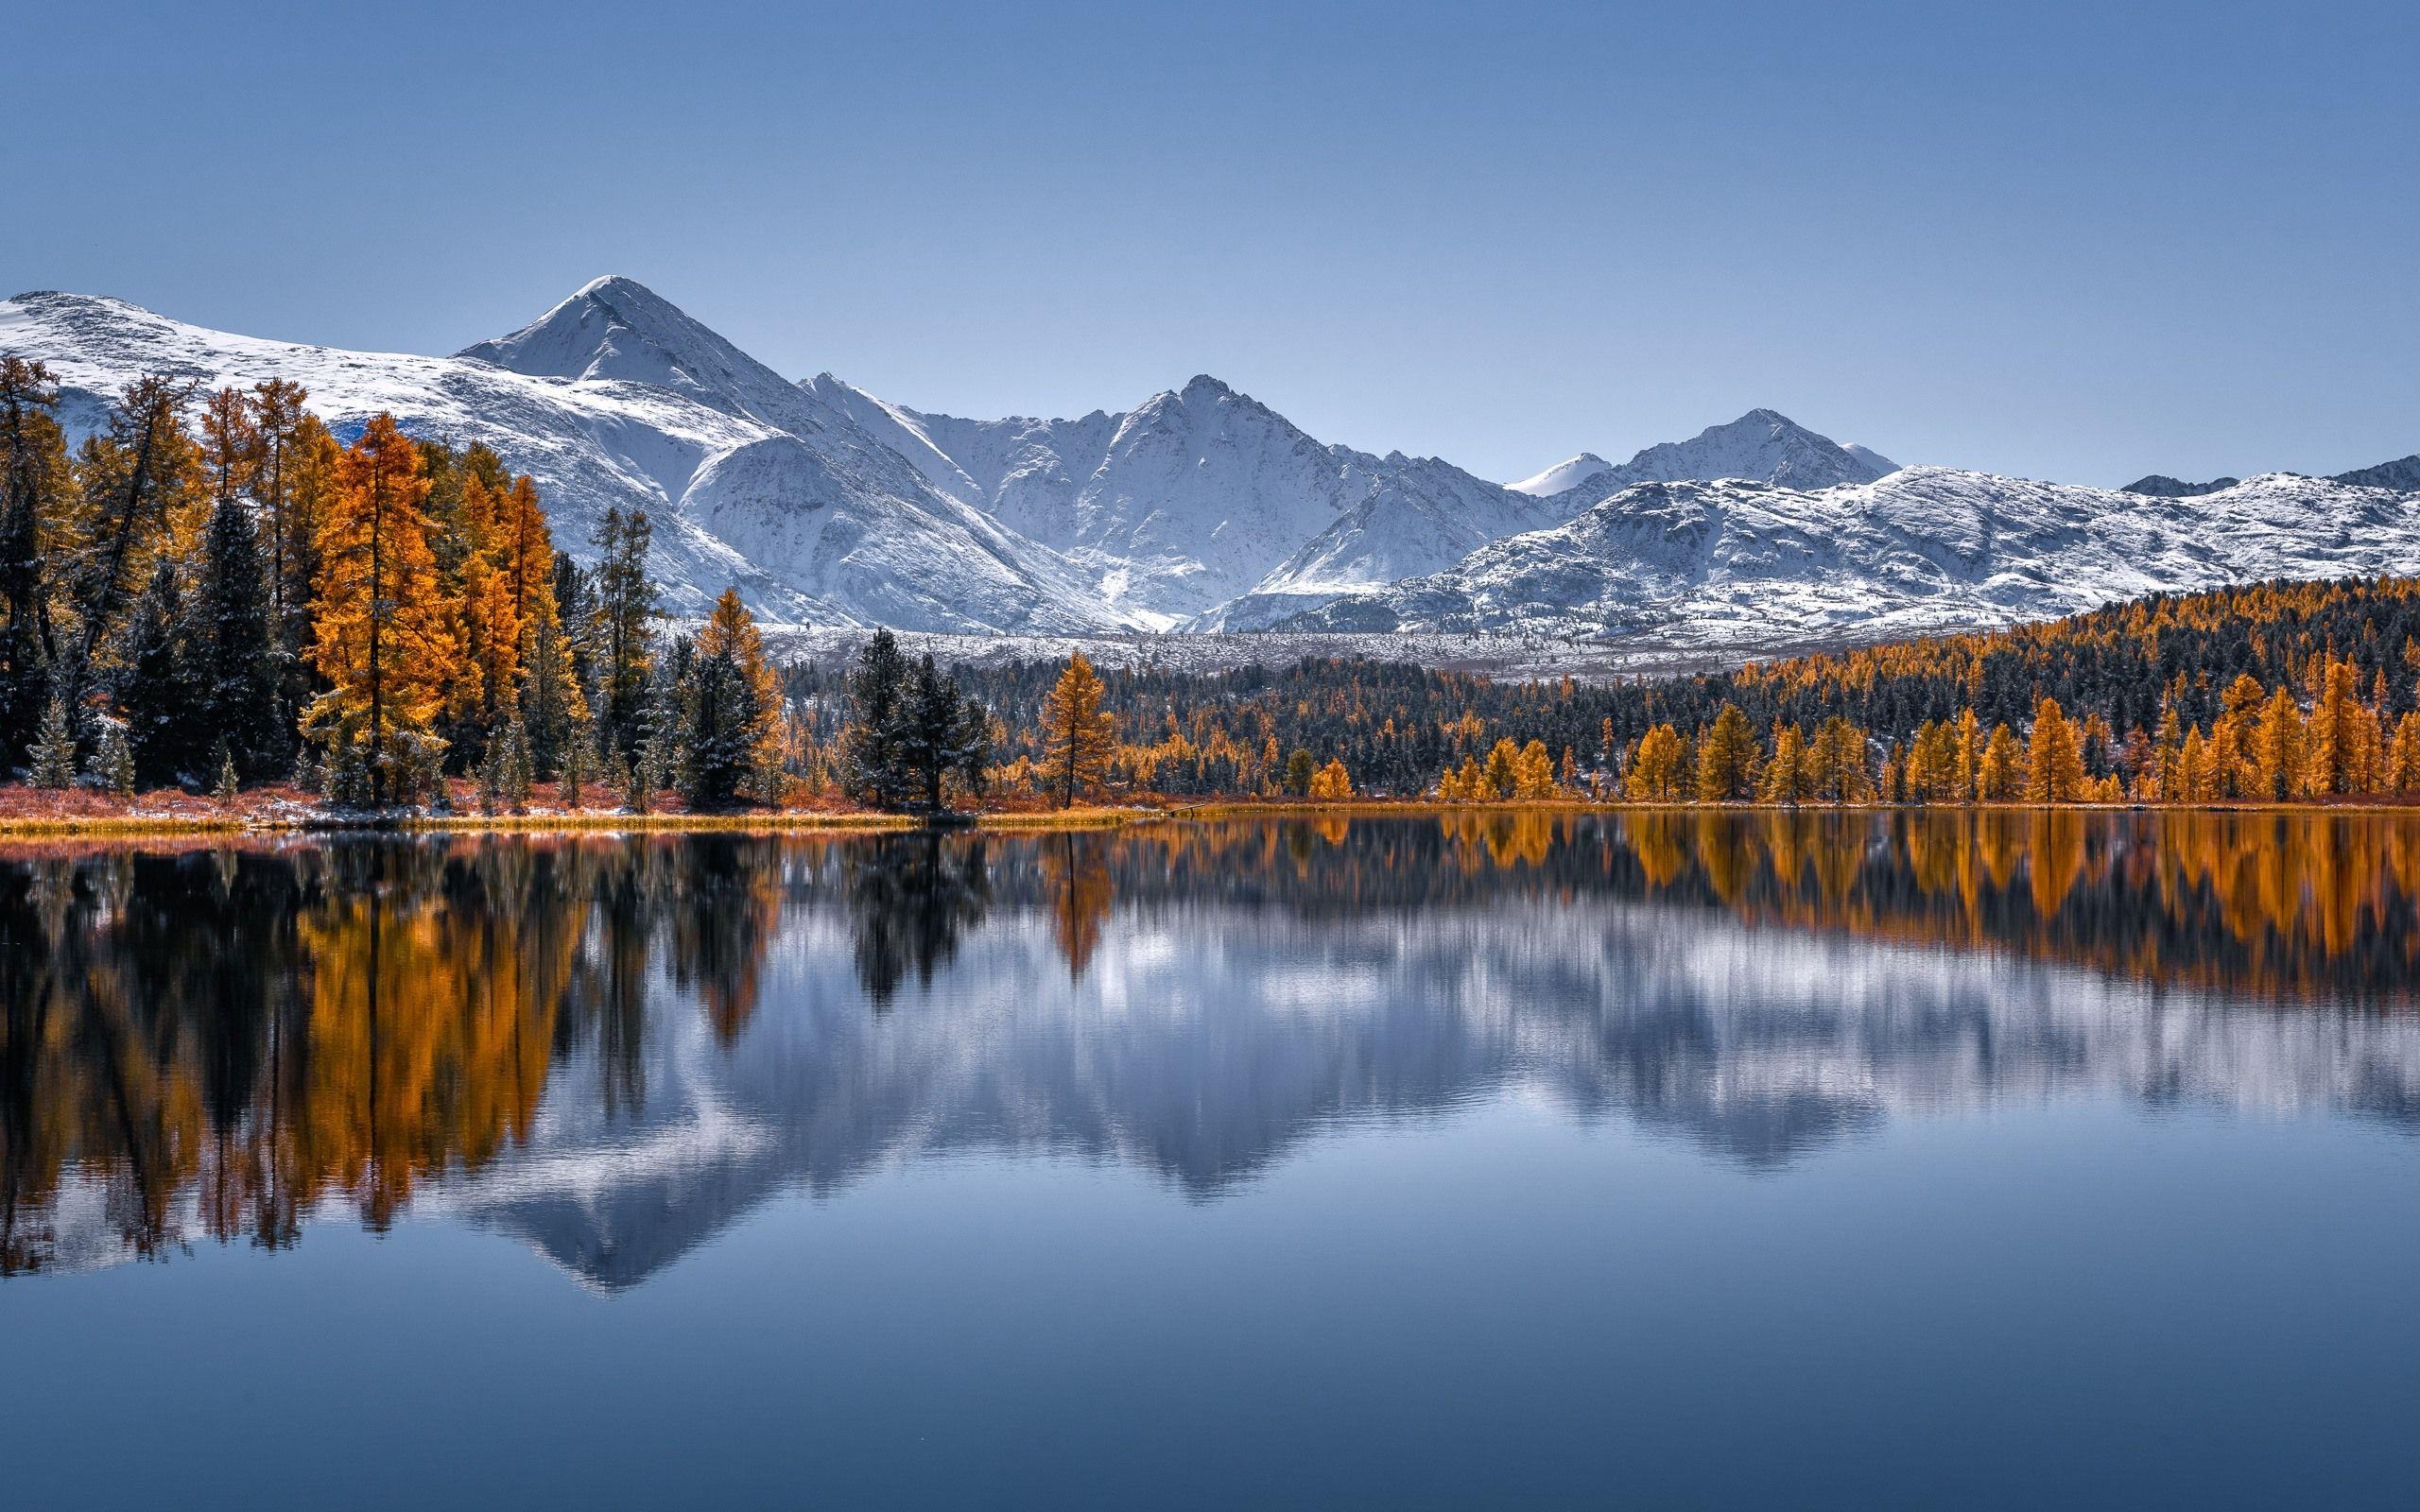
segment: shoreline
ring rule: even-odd
[[[24,840],[396,833],[1000,833],[1105,830],[1176,820],[1201,822],[1234,818],[1329,818],[1512,815],[1965,813],[2320,814],[2420,814],[2420,802],[2366,798],[2342,801],[2252,801],[2193,804],[2118,803],[2006,803],[1923,804],[1875,802],[1789,805],[1749,802],[1637,802],[1573,799],[1451,803],[1433,800],[1347,799],[1339,801],[1236,799],[1144,806],[1093,805],[1063,810],[987,810],[957,813],[938,824],[918,816],[864,811],[746,811],[728,813],[583,811],[490,815],[394,813],[198,812],[0,816],[0,841]]]

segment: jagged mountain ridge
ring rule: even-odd
[[[1082,565],[1106,603],[1165,623],[1226,627],[1238,595],[1284,595],[1292,607],[1443,567],[1490,539],[1555,522],[1562,513],[1437,459],[1372,455],[1318,441],[1271,408],[1205,374],[1122,413],[1097,411],[1076,419],[967,420],[887,403],[824,373],[802,386],[890,442],[936,487]]]
[[[539,482],[561,545],[581,558],[606,508],[646,508],[657,523],[652,566],[673,613],[700,613],[725,586],[737,586],[761,614],[782,623],[883,624],[927,630],[1087,629],[1119,623],[1086,603],[1066,564],[930,489],[899,456],[627,279],[593,283],[522,332],[453,358],[360,352],[252,338],[177,322],[119,300],[59,293],[26,294],[0,304],[0,347],[46,361],[62,386],[62,422],[78,435],[97,425],[109,396],[143,371],[170,370],[214,386],[284,377],[304,385],[312,409],[346,437],[378,410],[391,410],[409,432],[458,444],[482,443]]]
[[[2410,510],[2367,496],[2420,487],[2420,455],[2321,480],[2274,475],[2162,504],[2147,493],[2080,490],[1896,464],[1761,410],[1614,466],[1588,453],[1517,485],[1495,485],[1439,459],[1373,455],[1316,440],[1269,407],[1205,375],[1115,415],[980,421],[910,410],[825,375],[795,385],[637,283],[612,277],[593,282],[521,330],[444,357],[348,352],[207,331],[110,299],[43,292],[0,303],[0,348],[48,360],[65,386],[62,417],[76,433],[98,423],[107,396],[144,370],[184,372],[212,384],[294,378],[341,436],[386,408],[418,435],[485,444],[541,483],[562,546],[581,558],[606,507],[647,508],[658,523],[654,566],[673,613],[693,614],[731,584],[772,623],[1048,636],[1140,629],[1535,628],[1559,634],[1643,631],[1737,646],[1785,634],[1849,637],[2066,612],[2122,593],[2205,586],[2236,576],[2405,567]],[[1708,483],[1690,496],[1737,503],[1740,526],[1700,581],[1674,576],[1651,529],[1552,537],[1632,488]],[[2033,517],[2047,489],[2065,502],[1973,561],[1942,545],[1977,516]],[[2057,554],[2061,531],[2091,548],[2073,568]],[[1803,502],[1875,488],[1860,508]],[[2103,518],[2133,509],[2160,539]],[[1906,543],[1937,570],[1910,569],[1897,554]]]
[[[1685,441],[1658,443],[1643,449],[1617,467],[1587,452],[1508,488],[1542,497],[1572,496],[1573,510],[1643,482],[1740,478],[1763,481],[1799,490],[1814,490],[1872,481],[1898,469],[1899,464],[1864,446],[1840,444],[1771,409],[1757,408],[1726,424],[1712,426]]]
[[[1735,649],[1915,634],[2055,617],[2139,594],[2277,576],[2307,577],[2420,571],[2420,496],[2290,474],[2266,474],[2205,497],[2171,499],[1917,466],[1869,483],[1808,492],[1745,479],[1638,484],[1583,510],[1564,525],[1495,541],[1445,572],[1340,598],[1285,621],[1283,628],[1323,631],[1524,632],[1653,639],[1667,644]]]
[[[2221,476],[2205,482],[2196,483],[2163,474],[2151,474],[2123,486],[2119,491],[2163,498],[2201,497],[2238,486],[2242,480],[2233,476]]]

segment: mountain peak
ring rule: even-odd
[[[519,331],[465,348],[458,355],[535,377],[633,382],[680,390],[722,408],[757,409],[762,394],[789,387],[785,381],[715,332],[634,279],[612,274],[591,281]]]
[[[597,277],[581,285],[571,298],[578,299],[595,296],[614,296],[660,301],[660,297],[635,280],[624,275],[611,274]]]
[[[1527,478],[1504,485],[1511,491],[1542,498],[1559,494],[1613,471],[1612,465],[1593,453],[1583,452]]]

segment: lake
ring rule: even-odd
[[[9,1366],[0,1474],[9,1506],[525,1506],[2411,1505],[2420,1459],[2420,817],[2122,814],[1498,814],[1251,821],[1042,835],[408,837],[18,846],[0,854],[0,1355]]]

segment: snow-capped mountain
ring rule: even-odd
[[[1551,497],[1580,487],[1615,471],[1613,464],[1592,453],[1583,452],[1530,477],[1505,485],[1510,490],[1539,498]]]
[[[1640,482],[1734,479],[1760,480],[1797,490],[1815,490],[1873,481],[1897,469],[1899,464],[1864,446],[1840,444],[1771,409],[1758,408],[1726,424],[1710,427],[1686,441],[1659,443],[1642,450],[1617,467],[1587,452],[1508,488],[1541,497],[1569,496],[1573,507],[1602,499]]]
[[[2333,475],[2333,481],[2353,486],[2381,488],[2409,492],[2420,492],[2420,454],[2414,454],[2387,462]]]
[[[1345,592],[1443,567],[1496,536],[1552,523],[1562,514],[1435,458],[1382,457],[1318,441],[1265,404],[1204,374],[1118,415],[1098,411],[1076,419],[977,421],[922,412],[881,400],[824,373],[802,386],[912,460],[931,485],[1080,564],[1103,604],[1150,623],[1236,627]]]
[[[180,323],[118,300],[56,293],[25,294],[0,304],[0,348],[46,361],[62,385],[62,421],[77,433],[97,424],[107,397],[145,370],[187,373],[214,386],[284,377],[304,385],[312,408],[343,436],[384,409],[416,435],[486,445],[540,484],[560,545],[580,557],[607,507],[646,508],[657,524],[652,567],[673,612],[700,612],[724,587],[736,585],[762,614],[779,623],[890,624],[908,628],[1071,630],[1123,623],[1088,599],[1067,563],[932,488],[892,450],[629,279],[591,283],[527,328],[450,358],[351,352],[247,337]]]
[[[2133,593],[2273,576],[2420,570],[2420,455],[2325,479],[2278,474],[2194,486],[2156,475],[2115,491],[1896,464],[1762,409],[1615,465],[1586,452],[1515,485],[1495,485],[1437,458],[1373,455],[1316,440],[1270,407],[1205,375],[1121,413],[978,421],[910,409],[825,375],[795,385],[635,282],[611,277],[590,284],[523,329],[445,357],[361,352],[247,337],[183,324],[113,299],[41,292],[0,302],[0,349],[46,361],[63,387],[62,420],[78,435],[98,425],[109,396],[147,370],[189,374],[214,386],[290,378],[340,436],[385,409],[417,435],[488,447],[539,482],[561,546],[582,558],[607,507],[646,508],[657,523],[652,566],[673,613],[696,613],[732,585],[773,624],[1049,636],[1174,628],[1610,633],[1740,650],[1788,640],[1860,638],[2066,613]]]
[[[2420,496],[2288,474],[2266,474],[2208,496],[2178,499],[2048,484],[1941,468],[1910,467],[1867,483],[1806,492],[1745,479],[1638,484],[1584,510],[1564,524],[1492,542],[1447,571],[1337,600],[1290,619],[1284,627],[1325,631],[1515,631],[1649,638],[1669,644],[1736,649],[2002,625],[2071,613],[2148,592],[2190,590],[2252,579],[2420,571]]]
[[[2222,476],[2204,482],[2191,482],[2162,474],[2151,474],[2123,486],[2119,491],[2166,498],[2201,497],[2238,486],[2242,480],[2233,476]]]

